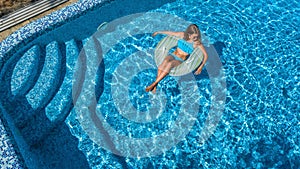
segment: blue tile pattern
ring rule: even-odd
[[[296,1],[281,1],[292,5],[282,8],[281,4],[259,4],[254,1],[241,1],[235,4],[222,1],[207,1],[202,4],[197,4],[192,1],[179,1],[166,5],[156,11],[172,13],[185,18],[198,24],[204,32],[211,36],[214,43],[223,42],[226,46],[221,57],[227,75],[226,79],[228,90],[224,114],[214,135],[203,145],[197,145],[197,137],[201,130],[205,115],[210,106],[209,97],[210,92],[208,88],[209,83],[204,74],[199,80],[199,89],[204,97],[201,101],[202,109],[199,113],[199,120],[188,137],[175,148],[163,155],[157,157],[140,159],[126,159],[127,164],[133,163],[134,168],[144,167],[149,168],[170,168],[177,165],[178,168],[296,168],[300,167],[300,155],[299,150],[300,140],[299,133],[300,129],[299,98],[299,52],[299,27],[292,26],[292,18],[299,24],[299,18],[296,14],[300,8],[289,8],[296,5]],[[112,160],[113,156],[103,152],[102,148],[92,142],[75,119],[74,115],[70,115],[67,122],[73,132],[80,140],[79,147],[86,155],[89,161],[98,167],[109,168],[110,164],[118,165],[116,160]],[[110,104],[102,113],[113,127],[124,135],[128,132],[132,135],[141,130],[145,136],[148,131],[152,131],[162,125],[155,125],[147,131],[140,128],[134,131],[130,129],[134,124],[124,120],[120,114],[111,103],[115,103],[105,90],[102,97],[107,93],[104,104]],[[130,46],[128,41],[116,45],[111,50],[113,54],[108,56],[105,65],[107,74],[113,72],[110,67],[117,67],[124,57],[128,57],[127,51],[131,54],[130,47],[141,45],[147,40],[140,38]],[[144,87],[143,81],[153,75],[149,73],[146,77],[142,78],[132,86]],[[287,9],[287,12],[279,18],[276,14]],[[101,159],[97,158],[97,154],[101,154]],[[288,29],[291,34],[285,34]],[[123,29],[128,33],[130,29]],[[99,107],[105,109],[104,105]],[[204,18],[199,17],[200,13]],[[170,86],[170,81],[166,80]]]
[[[26,85],[32,81],[33,81],[33,77],[37,74],[37,67],[39,62],[40,54],[40,50],[39,46],[35,45],[23,55],[23,56],[18,62],[14,69],[11,81],[11,90],[13,95],[18,95],[16,94],[23,95],[27,88]]]
[[[69,19],[77,16],[85,11],[90,9],[100,4],[110,0],[81,0],[56,12],[55,12],[25,26],[18,30],[2,41],[0,43],[0,69],[8,58],[9,55],[6,53],[14,52],[13,49],[18,46],[28,42],[28,39],[34,35],[43,33],[47,29],[63,23]],[[0,118],[0,164],[1,168],[12,169],[20,169],[25,167],[15,151],[13,147],[13,138],[5,129]],[[33,71],[29,77],[26,73],[19,77],[17,72],[17,66],[14,73],[12,82],[12,90],[14,94],[18,94],[19,90],[23,88],[26,83],[31,80]],[[20,64],[23,65],[23,62],[30,62],[34,58],[34,62],[29,65],[27,71],[31,70],[30,67],[35,66],[38,61],[35,50],[36,51],[40,49],[35,46],[25,55],[28,55],[22,59]]]
[[[46,56],[44,66],[41,74],[38,80],[33,88],[26,96],[26,97],[28,101],[31,105],[33,109],[38,109],[36,108],[44,107],[45,105],[51,98],[54,93],[59,82],[58,79],[60,78],[61,74],[61,72],[60,74],[62,64],[61,63],[62,56],[57,42],[53,42],[46,46]]]
[[[19,169],[24,168],[21,161],[19,161],[17,154],[13,147],[13,145],[12,136],[7,132],[6,131],[3,123],[1,119],[0,120],[0,167],[4,169]]]
[[[64,80],[58,92],[47,107],[46,108],[46,114],[48,118],[52,121],[56,121],[59,118],[64,115],[63,112],[68,112],[70,111],[66,110],[71,108],[72,100],[72,86],[71,88],[74,68],[75,66],[75,62],[79,53],[79,49],[78,48],[75,40],[71,40],[71,41],[66,42],[66,72]]]
[[[58,11],[53,12],[53,13],[42,18],[36,21],[29,24],[15,32],[0,43],[0,68],[2,63],[7,59],[3,58],[6,53],[10,51],[16,46],[27,41],[32,35],[41,33],[47,29],[64,23],[69,19],[77,16],[83,12],[91,8],[109,0],[81,0],[81,1],[66,7]]]
[[[147,168],[169,168],[177,165],[178,168],[266,168],[299,168],[299,127],[299,104],[294,104],[299,99],[298,82],[298,67],[299,52],[295,52],[287,58],[283,50],[290,55],[289,51],[298,51],[298,45],[291,45],[281,40],[286,38],[289,27],[276,20],[281,11],[277,12],[277,7],[285,4],[282,2],[273,6],[249,3],[245,6],[241,3],[234,4],[220,1],[206,1],[207,7],[203,8],[200,4],[198,9],[190,2],[179,0],[173,4],[169,4],[155,11],[174,13],[204,27],[203,31],[216,38],[213,42],[220,40],[225,43],[227,47],[221,58],[228,76],[227,81],[229,90],[227,100],[228,104],[218,129],[205,145],[198,146],[195,138],[200,132],[202,119],[206,118],[204,113],[199,113],[199,119],[190,135],[173,149],[160,157],[144,159],[117,158],[92,142],[84,132],[76,118],[73,111],[66,121],[71,131],[79,140],[78,148],[84,152],[89,163],[94,166],[104,166],[108,168],[121,168],[125,162],[124,168],[139,168],[143,165]],[[14,34],[0,44],[0,68],[9,55],[5,56],[8,52],[13,52],[15,46],[28,42],[33,35],[42,33],[58,24],[68,20],[68,15],[73,16],[82,13],[81,9],[88,9],[98,2],[80,1],[82,5],[73,8],[61,16],[51,15],[41,19],[40,24],[33,23]],[[201,112],[207,112],[209,104],[210,93],[208,80],[204,78],[199,80],[199,85],[204,96],[200,103],[207,103],[202,106]],[[20,163],[16,154],[10,152],[4,153],[1,166],[17,168]],[[34,123],[34,117],[31,123],[35,126],[27,129],[33,131],[45,129],[47,119],[42,116],[35,116],[42,125]],[[116,128],[122,131],[124,123],[116,123],[114,113],[109,113],[107,117]],[[293,38],[287,42],[298,44],[299,40],[297,31],[293,31]],[[5,147],[7,138],[14,140],[6,131],[7,137],[1,137],[0,141],[4,140],[0,148]],[[126,42],[113,52],[113,56],[118,56],[118,52],[123,50]],[[33,103],[34,107],[40,107],[43,102],[39,99],[37,103]],[[269,44],[269,40],[276,44],[278,43],[280,47],[276,48]],[[132,133],[141,135],[150,133],[141,133],[142,129]],[[44,152],[54,147],[60,149],[67,145],[59,147],[49,146]],[[199,20],[198,14],[205,16],[204,20]],[[258,23],[272,18],[265,26],[265,22]],[[52,66],[56,64],[59,59],[51,63]],[[49,97],[42,94],[38,98]],[[58,93],[57,97],[66,98]],[[222,18],[220,22],[216,21],[217,18]],[[111,64],[115,64],[115,60],[111,60]],[[134,83],[139,83],[137,77]],[[275,63],[282,62],[283,66]],[[111,110],[111,106],[107,106],[108,110]],[[46,73],[51,73],[51,68]],[[56,145],[57,142],[49,142]],[[263,10],[257,9],[261,6]],[[268,35],[270,33],[277,37]],[[298,12],[298,10],[288,12]],[[297,23],[299,17],[295,19]],[[280,28],[275,27],[280,24]],[[10,166],[5,164],[10,162]],[[54,74],[53,77],[59,78]],[[0,120],[0,126],[3,126]],[[188,15],[190,13],[196,15]],[[208,24],[210,26],[202,26]],[[154,125],[160,127],[162,125]]]

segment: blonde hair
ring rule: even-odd
[[[197,25],[196,24],[193,24],[189,25],[184,33],[184,38],[182,39],[189,40],[189,35],[196,34],[198,34],[198,38],[197,38],[199,43],[201,44],[202,43],[201,38],[201,33]]]

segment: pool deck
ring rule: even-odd
[[[58,6],[47,11],[36,16],[21,23],[17,25],[5,30],[1,32],[0,33],[0,42],[4,40],[7,37],[17,30],[26,25],[29,23],[30,23],[39,19],[53,12],[61,9],[78,1],[80,0],[70,0]]]

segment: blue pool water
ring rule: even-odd
[[[299,32],[300,16],[300,4],[295,0],[281,1],[205,1],[201,2],[177,0],[148,11],[172,15],[196,24],[209,39],[210,47],[214,46],[222,65],[221,69],[224,73],[226,85],[221,85],[226,93],[222,113],[217,125],[211,136],[203,142],[199,142],[199,137],[203,131],[214,99],[212,78],[207,66],[200,75],[194,76],[192,81],[184,80],[188,76],[178,77],[167,76],[158,86],[158,93],[155,95],[144,92],[145,87],[155,79],[156,75],[155,61],[152,57],[154,48],[163,36],[151,37],[151,32],[131,35],[132,32],[145,29],[158,30],[163,27],[151,27],[155,23],[161,22],[161,18],[150,18],[143,14],[144,20],[134,18],[131,22],[121,24],[117,29],[105,34],[97,33],[91,38],[91,30],[77,32],[79,23],[67,23],[57,29],[64,30],[73,26],[77,37],[73,39],[63,38],[64,33],[54,30],[46,38],[40,37],[28,46],[20,49],[8,63],[1,75],[2,84],[10,86],[9,90],[3,90],[2,103],[14,120],[25,140],[32,147],[32,153],[45,152],[65,152],[69,155],[41,155],[39,159],[53,161],[46,164],[54,166],[57,159],[73,159],[69,156],[79,157],[76,162],[79,168],[244,168],[300,168],[300,93],[299,89],[300,67],[300,36]],[[183,138],[168,150],[150,157],[137,158],[114,155],[122,151],[122,146],[130,145],[128,151],[139,151],[138,145],[131,145],[124,140],[114,140],[111,130],[127,137],[140,139],[151,138],[171,130],[176,121],[181,120],[181,111],[190,115],[191,127]],[[82,99],[77,92],[79,87],[72,88],[73,73],[76,68],[89,72],[90,66],[77,64],[81,62],[88,64],[89,56],[98,52],[99,47],[89,48],[88,45],[91,41],[102,45],[103,58],[101,64],[96,69],[96,78],[91,80],[95,88],[96,108],[95,118],[86,116],[77,112],[73,103],[74,93],[78,95],[78,102],[82,102],[81,109],[90,110],[89,104],[85,105],[84,101],[90,102],[85,92]],[[111,126],[110,130],[93,133],[93,126],[99,127],[101,117]],[[84,21],[88,24],[95,24],[88,18],[95,15],[91,10],[76,21]],[[149,143],[151,149],[159,149],[167,144],[169,140],[162,142]],[[178,25],[169,21],[171,26],[178,30],[182,30],[188,25]],[[184,102],[185,97],[183,87],[191,91],[188,102]],[[102,143],[113,143],[116,150],[110,151]],[[192,117],[195,105],[198,106],[194,122]],[[217,57],[210,57],[207,64],[211,65]],[[61,38],[52,43],[50,36]],[[122,36],[126,37],[119,41],[109,42]],[[82,47],[85,48],[85,54],[80,54]],[[82,82],[79,73],[76,80]],[[196,88],[191,87],[195,81]],[[143,53],[135,55],[139,50]],[[168,139],[178,139],[172,136]],[[48,148],[44,143],[50,144]],[[185,129],[183,124],[180,129]],[[207,50],[211,49],[207,44]],[[149,149],[145,145],[145,151]],[[55,151],[49,151],[54,147]]]

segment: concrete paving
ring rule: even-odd
[[[0,42],[6,38],[7,37],[14,32],[27,24],[43,17],[53,12],[63,8],[78,1],[79,0],[69,0],[69,1],[56,7],[41,14],[36,16],[21,23],[15,26],[5,30],[1,32],[0,33]]]

